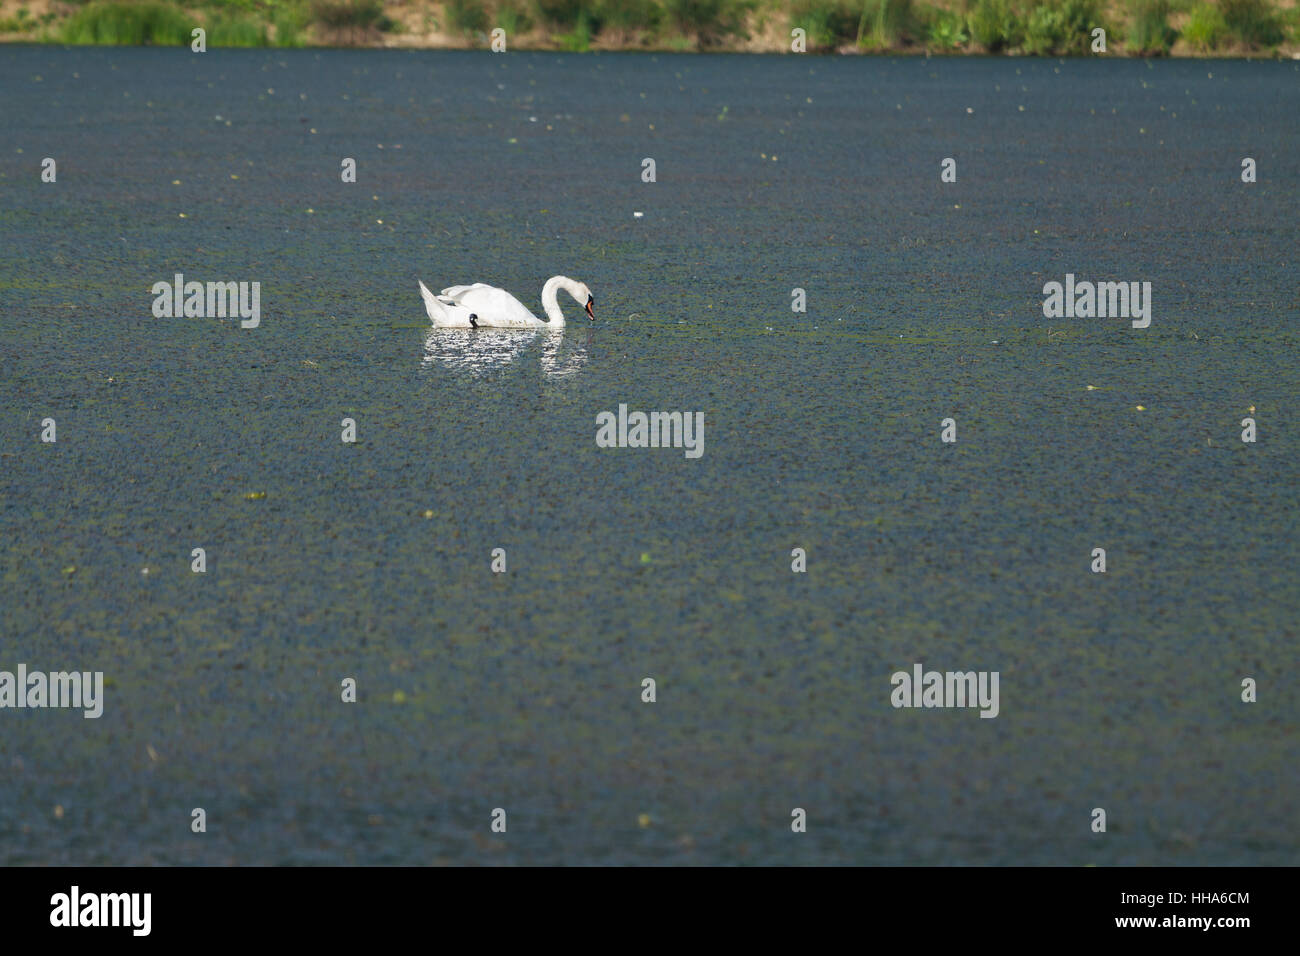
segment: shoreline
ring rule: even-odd
[[[679,56],[788,56],[801,55],[817,58],[860,57],[1034,59],[1105,59],[1101,56],[1075,53],[1034,54],[1017,51],[955,50],[935,50],[914,46],[885,49],[846,49],[810,51],[798,55],[779,49],[724,48],[680,49],[668,46],[594,46],[577,52],[557,45],[529,45],[521,43],[507,52],[591,55],[618,53]],[[396,42],[354,43],[307,42],[291,46],[208,43],[209,49],[346,50],[450,52],[492,52],[486,45],[409,41]],[[1188,50],[1156,56],[1117,50],[1108,54],[1112,59],[1143,60],[1263,61],[1276,62],[1300,61],[1300,47],[1246,52],[1217,51],[1205,52]],[[180,44],[76,43],[36,36],[0,36],[0,47],[35,47],[73,49],[116,48],[164,48],[185,46]]]
[[[256,47],[329,49],[474,50],[501,52],[602,52],[776,54],[786,55],[1001,56],[1300,60],[1300,0],[805,0],[718,0],[719,9],[732,9],[730,19],[683,20],[674,0],[640,0],[643,21],[617,26],[612,12],[626,0],[571,4],[565,21],[539,0],[163,0],[0,0],[0,44],[79,46],[190,46],[193,27],[204,27],[206,48]],[[1106,31],[1098,51],[1097,26]]]

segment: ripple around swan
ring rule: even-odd
[[[421,365],[425,370],[436,366],[477,376],[503,371],[511,366],[535,360],[538,367],[546,377],[554,379],[566,378],[577,374],[587,363],[587,348],[580,333],[573,334],[566,345],[565,330],[431,328],[426,335]]]

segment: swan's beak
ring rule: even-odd
[[[594,320],[594,298],[589,295],[585,308],[585,310],[589,317]]]

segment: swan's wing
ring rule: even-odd
[[[445,316],[445,308],[424,284],[421,280],[417,280],[419,287],[421,296],[425,305],[427,315],[432,321],[436,322]]]
[[[450,319],[445,302],[440,302],[425,285],[422,281],[417,280],[428,318],[436,324],[442,324]]]
[[[438,300],[422,282],[417,279],[428,316],[435,326],[444,327],[472,327],[473,323],[470,318],[471,310],[450,302]]]
[[[453,299],[469,290],[477,288],[493,288],[483,283],[474,283],[476,284],[454,286],[444,289],[440,292],[440,296]]]
[[[516,298],[504,290],[479,283],[469,286],[455,286],[444,289],[442,294],[452,299],[459,305],[478,315],[481,325],[504,322],[517,322],[523,324],[535,324],[540,321]]]

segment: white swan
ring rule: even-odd
[[[436,297],[420,282],[427,313],[435,326],[444,327],[523,328],[562,328],[565,324],[565,318],[557,302],[558,291],[562,289],[583,305],[588,316],[594,319],[594,299],[587,285],[557,274],[544,284],[541,297],[546,319],[538,319],[516,298],[504,290],[481,283],[447,287]]]

